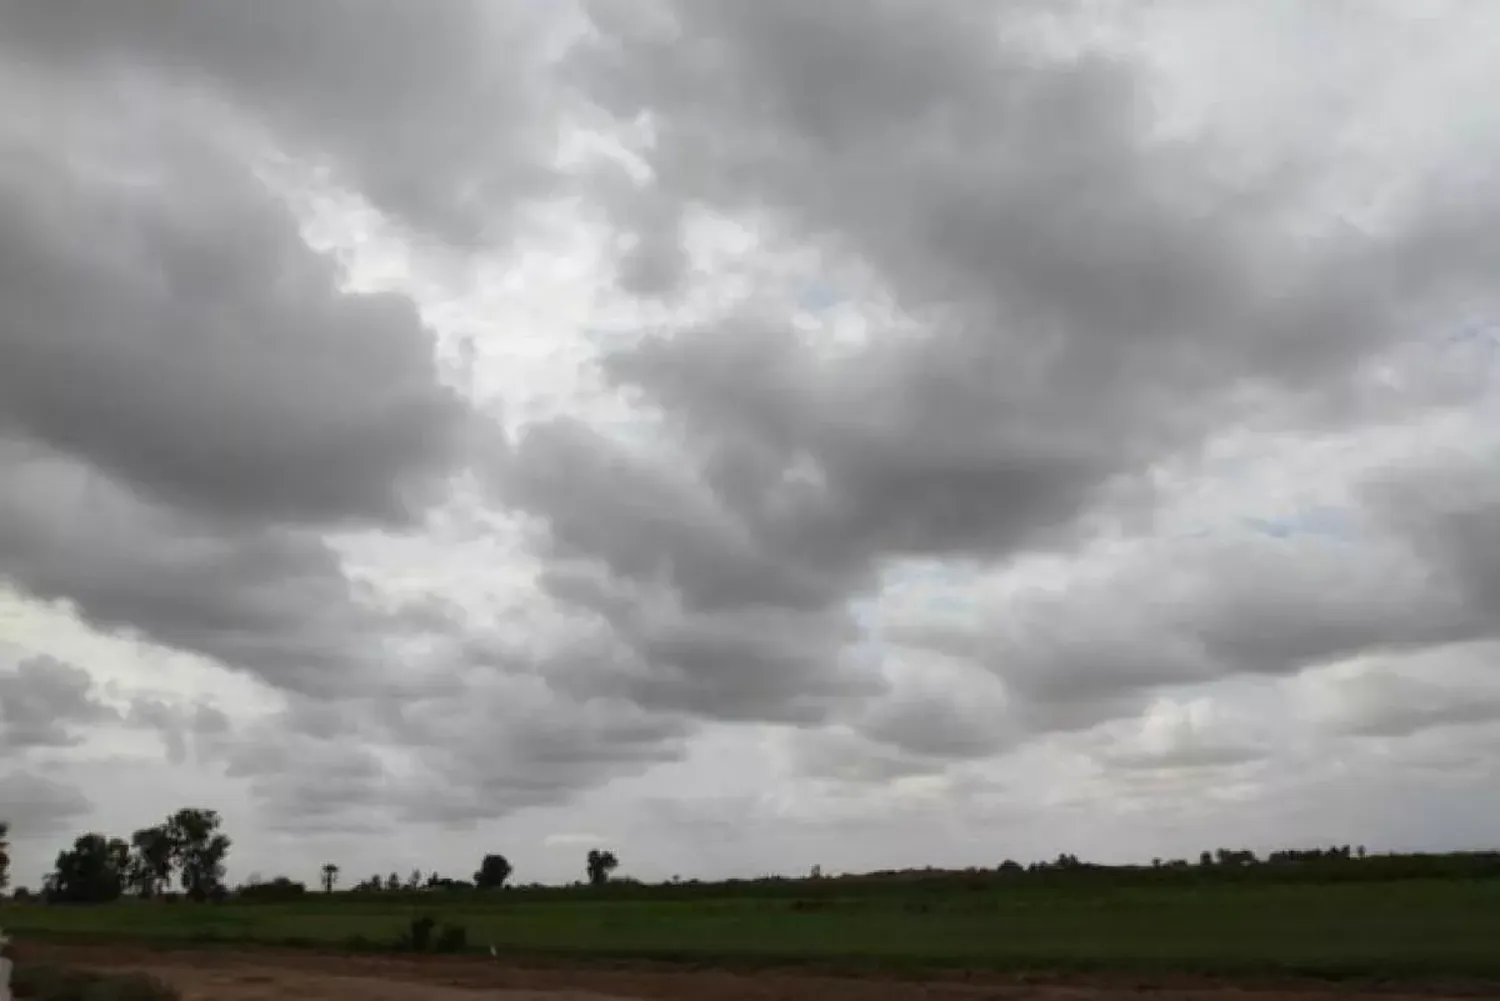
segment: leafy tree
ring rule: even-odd
[[[422,874],[420,869],[413,869],[408,878],[405,888],[408,890],[416,890],[420,888],[422,883]]]
[[[127,884],[142,897],[149,898],[160,895],[170,883],[172,872],[178,853],[178,848],[167,825],[163,824],[135,831],[131,836],[132,854],[127,874]]]
[[[112,902],[120,897],[124,887],[130,859],[130,845],[119,839],[109,839],[97,832],[79,835],[71,849],[60,852],[56,859],[53,873],[47,877],[45,893],[48,899],[60,902],[88,904]]]
[[[612,851],[592,849],[587,853],[586,866],[589,883],[596,886],[605,884],[619,864],[618,860]]]
[[[325,893],[331,894],[337,882],[340,872],[340,867],[336,864],[330,862],[323,865],[321,869],[322,885]]]
[[[249,880],[236,891],[236,897],[240,900],[269,903],[292,902],[302,899],[306,893],[306,887],[304,883],[294,881],[284,876],[279,876],[269,881],[264,881],[257,878]]]
[[[393,871],[388,876],[385,882],[385,889],[389,892],[399,892],[402,888],[402,881],[398,873]],[[377,878],[377,887],[379,882]]]
[[[9,884],[10,848],[8,839],[9,829],[9,823],[0,820],[0,890],[5,889]]]
[[[184,808],[172,815],[166,825],[176,850],[180,866],[180,882],[189,899],[199,902],[223,895],[224,862],[232,840],[220,831],[221,818],[217,811],[208,809]]]
[[[473,878],[475,886],[480,889],[499,889],[503,887],[513,872],[512,866],[504,855],[488,854],[483,857],[481,865]]]

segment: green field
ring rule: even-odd
[[[0,905],[0,924],[16,937],[133,939],[185,943],[246,943],[338,947],[391,942],[417,913],[466,926],[470,947],[533,956],[667,960],[711,964],[819,963],[890,968],[947,967],[1155,972],[1296,973],[1333,977],[1500,976],[1500,880],[1439,879],[1336,884],[1219,884],[1148,886],[997,886],[974,890],[946,887],[866,895],[808,898],[588,899],[587,895],[531,900],[521,893],[431,895],[384,900],[340,894],[289,904],[122,903],[93,907]]]

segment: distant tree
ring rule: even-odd
[[[1366,858],[1367,854],[1366,845],[1359,845],[1356,849],[1356,853],[1358,858],[1362,859]],[[0,885],[4,885],[1,882]]]
[[[422,874],[420,869],[413,869],[408,878],[405,888],[408,890],[416,890],[420,888],[422,883]]]
[[[33,894],[25,885],[15,887],[12,893],[12,899],[19,903],[30,902],[33,898]]]
[[[332,893],[337,882],[340,872],[340,867],[336,864],[330,862],[324,864],[321,868],[321,880],[324,892],[328,895]]]
[[[385,889],[389,892],[399,892],[402,888],[402,881],[399,875],[393,871],[388,876],[385,882]]]
[[[143,898],[151,898],[160,895],[170,883],[173,868],[178,856],[178,848],[166,824],[136,830],[131,836],[131,856],[126,878],[127,885]]]
[[[225,871],[224,860],[232,844],[231,839],[220,830],[221,818],[216,810],[185,807],[172,815],[166,825],[173,843],[177,850],[180,867],[180,884],[190,900],[200,902],[222,896],[224,892],[223,879]]]
[[[481,865],[474,875],[473,882],[477,888],[483,890],[503,888],[513,871],[511,864],[502,854],[488,854],[483,857]]]
[[[293,902],[305,897],[307,890],[306,885],[283,876],[279,876],[267,882],[257,878],[251,880],[236,890],[235,895],[238,899],[250,902],[272,903]]]
[[[597,886],[605,884],[619,864],[618,859],[612,851],[592,849],[588,853],[586,859],[586,870],[589,884]]]
[[[822,878],[822,869],[820,864],[814,864],[809,871],[809,879],[814,880],[818,880]]]
[[[10,849],[8,838],[9,830],[9,823],[0,820],[0,890],[4,889],[9,885]]]
[[[1213,854],[1206,850],[1200,853],[1199,861],[1199,865],[1205,867],[1213,865]]]
[[[46,879],[45,895],[49,901],[84,904],[108,903],[119,898],[124,888],[129,862],[129,847],[123,840],[106,838],[103,834],[90,832],[79,836],[71,848],[58,853],[53,871]]]

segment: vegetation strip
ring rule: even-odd
[[[321,894],[285,877],[227,888],[223,863],[231,843],[214,811],[189,809],[127,839],[86,832],[62,851],[40,895],[17,890],[0,908],[0,924],[30,939],[77,943],[129,941],[176,947],[263,946],[379,954],[490,954],[523,963],[641,963],[923,976],[936,972],[1122,972],[1150,978],[1187,974],[1407,982],[1459,976],[1500,982],[1500,854],[1376,855],[1345,846],[1258,856],[1242,850],[1205,851],[1195,862],[1168,860],[1133,866],[1096,866],[1065,854],[1050,861],[953,872],[926,870],[846,876],[645,884],[614,876],[619,858],[596,848],[580,859],[585,880],[571,886],[513,886],[514,869],[502,854],[486,854],[470,881],[417,873],[406,879],[373,877],[341,892],[336,863],[323,867]]]

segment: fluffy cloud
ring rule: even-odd
[[[45,657],[36,657],[21,662],[9,673],[0,674],[0,746],[13,752],[35,747],[67,747],[80,741],[73,728],[119,719],[115,710],[98,699],[92,676],[83,669]]]
[[[269,865],[288,844],[387,869],[361,834],[377,831],[398,865],[496,842],[540,874],[567,874],[570,830],[619,846],[633,872],[802,868],[868,830],[840,865],[994,861],[1011,853],[1186,854],[1193,838],[1461,843],[1485,826],[1458,806],[1494,788],[1494,770],[1475,766],[1423,787],[1433,772],[1493,745],[1497,632],[1494,297],[1500,124],[1468,97],[1494,81],[1480,5],[1447,4],[1431,19],[1400,5],[1162,4],[1128,18],[1087,5],[689,0],[323,4],[202,2],[165,20],[160,5],[123,0],[84,19],[65,5],[19,2],[0,12],[7,116],[0,116],[0,570],[19,669],[0,678],[0,740],[27,763],[7,781],[58,822],[91,813],[121,829],[144,821],[89,774],[157,767],[249,826],[236,850]],[[1430,811],[1421,825],[1377,805],[1417,788]]]

